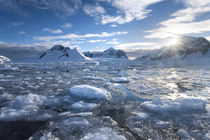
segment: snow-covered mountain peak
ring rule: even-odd
[[[75,61],[79,61],[88,60],[88,58],[83,55],[77,48],[71,49],[69,47],[65,47],[61,45],[56,45],[54,46],[50,49],[46,51],[40,55],[38,57],[38,61],[51,62],[58,62],[56,61],[62,62]]]
[[[63,51],[67,49],[67,48],[61,45],[55,45],[49,50],[54,51],[56,50],[57,51]]]
[[[0,64],[2,64],[6,62],[10,62],[11,60],[8,58],[4,56],[0,55]]]
[[[202,53],[200,54],[205,55],[205,53],[207,53],[210,47],[210,42],[206,39],[203,37],[199,37],[183,36],[178,39],[176,44],[165,47],[162,47],[155,56],[151,57],[154,59],[158,59],[169,58],[176,56],[180,56],[184,58],[185,57],[188,55],[196,53]]]
[[[111,58],[117,58],[128,59],[128,58],[125,52],[121,50],[117,50],[111,47],[112,48],[107,48],[109,49],[102,51],[104,52],[91,52],[87,51],[89,52],[84,52],[84,55],[88,57],[96,57]]]

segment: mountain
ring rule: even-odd
[[[10,62],[11,60],[8,58],[4,56],[0,55],[0,64],[2,64],[6,62]]]
[[[192,54],[199,53],[203,55],[205,55],[209,50],[210,46],[210,42],[206,39],[202,37],[194,37],[188,36],[184,36],[180,38],[179,37],[177,44],[166,47],[162,47],[156,55],[151,59],[162,59],[171,58],[176,56],[180,56],[183,59],[187,56]]]
[[[184,59],[192,57],[197,57],[197,56],[201,57],[207,54],[209,54],[210,44],[210,42],[206,39],[203,37],[195,37],[187,36],[183,36],[178,39],[176,44],[168,46],[161,47],[160,49],[156,50],[155,50],[149,54],[140,58],[140,57],[135,60],[137,60],[141,59],[141,60],[145,58],[153,60],[159,60],[172,58],[181,59],[183,60]]]
[[[71,49],[69,47],[65,47],[61,45],[56,45],[54,46],[50,49],[44,52],[36,57],[36,61],[47,62],[62,62],[77,61],[81,61],[88,60],[88,58],[82,54],[82,53],[77,50],[77,48]]]
[[[102,52],[89,52],[91,51],[84,52],[84,54],[85,56],[93,58],[93,57],[97,57],[110,58],[117,58],[128,59],[128,58],[125,52],[121,50],[117,50],[113,48],[110,48]]]

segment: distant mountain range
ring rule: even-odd
[[[106,50],[101,52],[102,51],[89,52],[91,51],[84,52],[84,55],[91,58],[95,58],[99,57],[106,58],[115,58],[128,59],[128,58],[125,52],[121,50],[117,50],[113,48],[110,48]]]
[[[135,60],[139,61],[146,60],[164,60],[173,59],[175,58],[179,60],[189,59],[190,61],[193,59],[201,58],[205,58],[207,62],[210,57],[210,42],[206,39],[202,37],[183,36],[178,39],[176,44],[162,47],[162,48],[151,51],[149,51],[140,57],[136,58]],[[29,59],[26,59],[22,62],[61,62],[82,61],[91,60],[91,58],[105,58],[128,59],[126,52],[112,48],[102,51],[93,51],[91,52],[89,51],[82,53],[76,48],[72,49],[68,47],[65,47],[61,45],[55,45],[50,49],[44,52],[43,52],[36,56]],[[10,59],[4,56],[0,56],[0,64],[11,61],[10,60]]]
[[[168,46],[166,46],[154,51],[155,52],[149,52],[151,53],[146,55],[136,59],[137,60],[147,58],[148,60],[148,58],[152,60],[159,60],[173,58],[177,57],[181,59],[184,59],[189,56],[198,54],[203,56],[207,53],[209,52],[210,46],[210,42],[206,39],[202,37],[195,37],[187,36],[183,36],[178,39],[176,44]]]

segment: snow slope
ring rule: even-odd
[[[88,57],[96,57],[111,58],[119,58],[128,59],[128,58],[125,52],[121,50],[117,50],[113,48],[110,48],[102,52],[91,52],[87,51],[89,52],[84,52],[84,55]]]
[[[150,53],[152,54],[146,56],[146,57],[137,58],[136,60],[140,61],[141,60],[180,60],[185,60],[191,62],[196,62],[193,60],[197,60],[201,61],[201,59],[203,59],[210,58],[209,47],[210,49],[210,42],[206,39],[202,37],[194,37],[188,36],[184,36],[179,38],[177,43],[175,45],[165,46],[161,48],[158,50],[154,50],[154,53]]]
[[[0,54],[0,64],[2,64],[6,62],[10,62],[11,60],[8,58],[4,56],[1,56]]]
[[[77,48],[71,49],[67,47],[65,47],[61,45],[57,45],[53,46],[50,50],[48,50],[37,57],[36,56],[35,61],[42,62],[61,62],[78,61],[82,61],[87,60],[89,59],[82,54],[82,53],[77,50]]]

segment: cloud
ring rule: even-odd
[[[60,26],[62,27],[60,28],[67,29],[72,27],[72,24],[68,23],[66,23]]]
[[[144,36],[147,38],[165,38],[176,37],[181,35],[192,34],[201,33],[205,32],[210,31],[210,21],[209,19],[205,20],[196,21],[196,18],[202,14],[209,12],[210,12],[210,1],[208,0],[201,0],[203,1],[197,0],[187,0],[183,1],[179,0],[178,1],[184,2],[185,6],[186,6],[185,9],[181,9],[172,14],[171,16],[172,17],[167,20],[163,21],[160,24],[159,22],[159,27],[155,29],[147,31],[145,31],[149,33],[149,35]]]
[[[97,0],[100,2],[105,2],[111,4],[111,6],[117,9],[117,15],[111,15],[102,13],[101,16],[101,24],[106,24],[110,23],[115,24],[121,24],[128,23],[134,20],[141,20],[147,17],[151,10],[148,10],[147,7],[153,4],[163,1],[163,0],[126,0]]]
[[[118,26],[119,25],[113,24],[112,24],[109,26],[114,28]]]
[[[87,4],[83,6],[83,10],[87,15],[92,16],[97,16],[105,13],[105,9],[100,5],[98,3],[95,5],[91,5]]]
[[[0,9],[5,10],[9,12],[12,12],[21,16],[26,16],[30,15],[28,11],[27,10],[22,7],[24,7],[28,6],[29,7],[33,7],[38,9],[54,11],[57,16],[69,16],[73,15],[76,11],[82,5],[82,1],[80,0],[0,0]]]
[[[24,25],[24,22],[13,22],[9,23],[10,26],[17,27]]]
[[[37,40],[43,41],[46,40],[50,40],[65,39],[74,39],[89,38],[97,37],[100,38],[114,36],[119,35],[123,35],[129,33],[127,32],[113,32],[109,33],[107,32],[103,32],[99,34],[92,34],[90,33],[82,35],[76,34],[69,34],[58,36],[41,36],[35,37],[32,39]]]
[[[21,31],[19,31],[18,34],[25,34],[27,32]]]
[[[92,43],[103,42],[107,41],[105,40],[90,40],[86,42]]]
[[[41,31],[53,33],[54,34],[58,34],[63,33],[63,31],[59,29],[55,29],[55,30],[49,28],[45,28]]]
[[[134,42],[136,43],[131,43],[121,44],[114,46],[114,48],[119,49],[131,49],[146,48],[155,48],[160,47],[160,46],[153,42]]]
[[[107,44],[112,44],[117,45],[115,44],[120,44],[119,40],[118,42],[116,38],[113,38],[115,39],[111,39],[113,40],[106,43]]]

